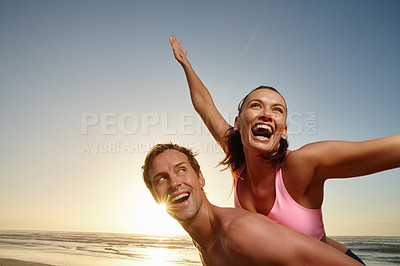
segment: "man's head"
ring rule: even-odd
[[[179,151],[186,155],[188,161],[198,176],[200,172],[200,167],[198,162],[195,157],[198,154],[194,154],[191,150],[179,145],[171,143],[166,143],[164,144],[158,144],[153,146],[149,151],[147,155],[143,166],[142,166],[144,182],[149,189],[150,191],[152,188],[152,184],[151,179],[149,175],[149,170],[153,161],[155,157],[164,151],[171,149],[174,150]]]
[[[195,215],[201,206],[204,192],[202,190],[205,184],[199,165],[192,151],[178,145],[169,143],[170,144],[159,144],[154,146],[149,152],[146,157],[144,166],[142,167],[143,171],[143,179],[154,198],[159,203],[165,203],[167,212],[179,221],[183,221],[189,219]]]

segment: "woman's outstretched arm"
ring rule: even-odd
[[[175,58],[180,64],[182,66],[186,76],[190,91],[191,100],[195,110],[198,113],[208,129],[213,136],[216,141],[221,145],[222,139],[229,128],[231,127],[222,116],[217,109],[209,92],[195,72],[192,67],[187,57],[187,51],[183,52],[182,43],[177,40],[172,34],[170,38],[170,43],[172,47]]]
[[[324,180],[330,178],[341,178],[361,176],[371,174],[382,171],[400,167],[400,135],[396,135],[387,137],[358,142],[338,141],[326,141],[309,144],[298,150],[305,157],[309,163],[308,165],[313,167],[314,171],[314,180]]]

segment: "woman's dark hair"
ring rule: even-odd
[[[221,143],[223,147],[227,150],[226,157],[218,164],[225,165],[232,170],[232,174],[245,162],[245,158],[243,149],[243,145],[241,140],[241,136],[238,130],[234,130],[232,126],[227,131]],[[289,146],[286,139],[281,138],[279,148],[277,152],[273,154],[262,155],[263,158],[267,160],[275,160],[279,169],[282,166],[284,162],[288,146]],[[283,97],[275,88],[267,86],[259,86],[246,95],[239,103],[238,108],[238,112],[240,116],[243,104],[251,93],[259,89],[268,89],[273,91],[281,95],[285,102],[285,100]]]

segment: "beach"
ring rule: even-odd
[[[35,231],[0,231],[0,258],[7,259],[15,259],[27,262],[42,263],[38,265],[65,265],[88,266],[92,265],[101,266],[106,266],[113,265],[117,266],[140,265],[201,265],[197,249],[193,245],[192,240],[186,235],[169,236],[126,234],[81,232],[57,232]]]
[[[163,265],[202,265],[198,253],[189,236],[185,235],[170,236],[152,235],[79,232],[18,231],[17,231],[0,231],[0,266],[12,266],[16,265],[27,266],[38,266],[53,265],[94,266]],[[368,265],[400,265],[400,237],[374,236],[338,236],[333,238],[348,247]]]
[[[48,266],[49,264],[38,263],[26,261],[19,260],[13,259],[8,259],[0,258],[0,266]]]

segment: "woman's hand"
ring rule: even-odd
[[[183,53],[182,43],[178,41],[179,40],[172,35],[171,36],[169,39],[173,50],[173,51],[175,59],[182,65],[188,64],[189,62],[187,58],[187,50],[184,52]]]
[[[212,98],[208,90],[204,85],[198,76],[197,76],[187,58],[187,51],[183,52],[182,44],[175,36],[171,35],[169,39],[172,47],[175,58],[181,65],[185,73],[188,83],[190,91],[190,94],[193,106],[196,111],[200,116],[207,127],[217,142],[220,144],[227,130],[231,127],[224,119],[215,106]]]

